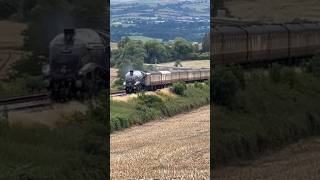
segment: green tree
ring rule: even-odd
[[[127,37],[122,38],[120,42],[118,43],[118,47],[119,49],[124,48],[124,45],[128,43],[128,42],[132,40],[130,38],[126,36]]]
[[[144,60],[147,57],[145,48],[142,41],[130,40],[129,38],[125,38],[120,42],[119,49],[113,53],[112,61],[119,70],[119,79],[122,80],[124,79],[124,75],[130,70],[134,69],[135,70],[143,70],[143,66]],[[122,81],[118,82],[121,83],[121,82]]]
[[[155,40],[150,40],[152,41],[147,41],[144,45],[144,47],[146,51],[147,57],[146,55],[145,62],[148,63],[154,63],[154,59],[157,59],[159,63],[166,62],[167,62],[168,54],[164,45],[159,42]]]
[[[0,0],[0,19],[3,19],[7,18],[15,13],[17,13],[19,10],[20,3],[19,0]]]
[[[186,40],[182,38],[176,38],[174,41],[173,45],[174,57],[176,59],[185,60],[190,58],[192,54],[194,49],[193,48],[192,44]]]
[[[31,15],[31,11],[37,4],[37,0],[23,0],[22,3],[22,15],[25,20],[28,20],[29,19]]]
[[[206,33],[203,38],[202,41],[202,51],[205,52],[210,52],[210,33]]]
[[[178,95],[184,95],[184,93],[187,88],[186,84],[182,83],[174,83],[171,88],[171,91]]]
[[[174,65],[176,67],[182,67],[181,61],[179,60],[177,60]]]

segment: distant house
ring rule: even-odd
[[[198,50],[202,50],[202,43],[196,42],[192,42],[193,47],[194,46],[197,46],[198,48]]]
[[[118,27],[122,25],[122,23],[120,22],[113,22],[111,25],[114,27]]]

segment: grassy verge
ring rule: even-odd
[[[37,93],[46,91],[45,85],[44,85],[43,81],[42,76],[30,76],[26,75],[26,76],[16,78],[16,79],[9,81],[0,81],[0,98],[6,98],[15,96],[26,95],[34,93]]]
[[[252,159],[270,150],[276,150],[288,144],[299,140],[306,137],[320,134],[320,79],[314,73],[299,69],[275,67],[270,70],[247,72],[246,77],[239,75],[239,71],[230,76],[227,76],[227,70],[221,74],[215,74],[220,77],[226,77],[224,83],[220,83],[223,88],[216,86],[213,94],[218,97],[219,93],[224,94],[223,99],[213,98],[217,105],[213,114],[213,132],[215,137],[212,141],[215,153],[212,156],[212,160],[217,166],[226,164],[240,160],[245,160]],[[219,84],[218,80],[214,83]]]
[[[146,123],[146,122],[160,118],[173,116],[183,112],[189,111],[193,109],[209,103],[210,101],[210,92],[208,84],[195,84],[187,85],[182,95],[171,96],[161,93],[156,94],[158,95],[148,95],[142,94],[137,97],[126,102],[111,101],[110,108],[111,106],[111,132],[117,131],[126,128],[130,127],[134,125]]]
[[[102,106],[93,108],[85,114],[76,113],[68,118],[65,123],[61,123],[58,128],[51,129],[42,126],[24,127],[18,124],[9,124],[4,120],[0,120],[0,157],[1,161],[0,166],[0,179],[62,179],[60,180],[75,179],[83,180],[92,179],[105,179],[106,175],[106,171],[107,161],[104,161],[107,152],[106,125],[108,121],[105,111],[102,110]]]

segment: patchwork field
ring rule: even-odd
[[[210,60],[190,60],[188,61],[181,61],[181,63],[183,67],[196,68],[210,68]],[[174,67],[175,63],[176,62],[168,62],[170,63],[165,63],[155,65],[158,67]],[[152,64],[145,64],[148,65],[154,65]]]

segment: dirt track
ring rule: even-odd
[[[148,123],[144,125],[131,128],[111,135],[111,175],[112,179],[198,179],[209,179],[209,167],[210,151],[209,147],[210,135],[210,107],[207,106],[186,114],[183,114],[164,120]]]
[[[291,180],[316,180],[320,179],[320,137],[317,137],[302,141],[290,146],[279,152],[252,162],[235,167],[228,167],[223,169],[219,169],[213,173],[213,179],[226,180],[241,180],[239,179],[248,180]]]

